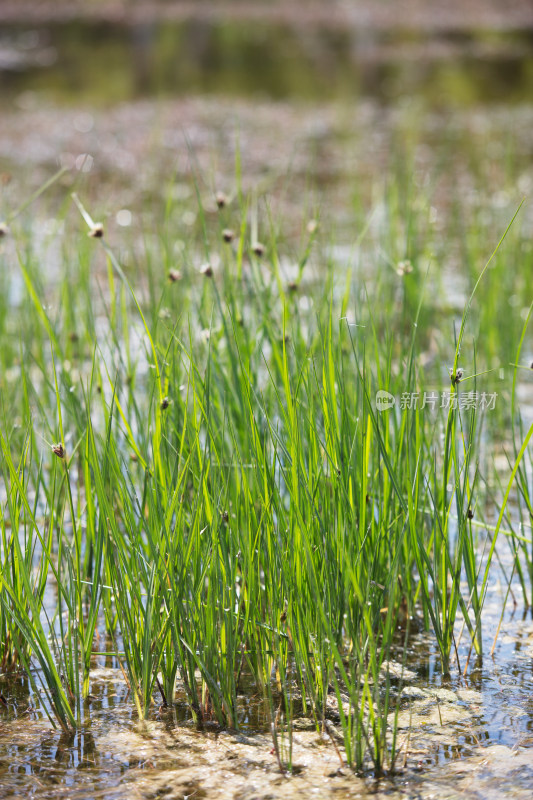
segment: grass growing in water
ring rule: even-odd
[[[422,256],[377,276],[375,284],[358,290],[348,265],[340,281],[315,224],[306,227],[290,280],[284,273],[283,241],[270,214],[259,215],[257,199],[242,196],[232,214],[237,237],[228,241],[228,208],[209,214],[198,182],[198,237],[173,263],[169,202],[160,245],[147,239],[137,272],[123,263],[77,195],[73,199],[88,229],[73,235],[79,263],[75,279],[70,257],[60,286],[46,287],[38,259],[22,229],[13,233],[25,294],[23,316],[14,314],[1,358],[11,380],[3,386],[0,437],[3,496],[0,609],[1,657],[5,668],[20,666],[43,685],[50,715],[67,731],[81,724],[82,701],[90,692],[91,657],[101,630],[113,637],[140,719],[150,715],[156,688],[163,705],[171,705],[179,687],[196,722],[239,727],[238,696],[251,685],[264,696],[275,752],[283,769],[291,769],[292,721],[296,713],[312,716],[318,728],[331,732],[332,715],[343,738],[346,761],[360,771],[371,762],[378,773],[391,768],[397,752],[393,717],[399,695],[392,691],[389,664],[409,637],[412,617],[421,617],[435,634],[444,674],[459,660],[455,636],[460,612],[476,652],[482,654],[481,613],[497,539],[516,476],[523,503],[530,509],[524,454],[532,431],[522,431],[500,499],[499,514],[487,549],[479,546],[473,515],[483,518],[485,473],[481,454],[484,414],[461,398],[483,378],[472,349],[472,369],[463,375],[468,315],[474,310],[476,282],[455,341],[451,323],[443,348],[450,363],[449,377],[424,369],[432,334]],[[399,399],[428,390],[436,378],[448,399],[448,408]],[[398,399],[387,412],[375,406],[378,389]],[[55,589],[54,603],[44,602],[47,586]],[[258,221],[264,226],[265,245],[258,245]]]

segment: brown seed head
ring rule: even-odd
[[[254,254],[258,257],[262,257],[264,255],[265,251],[265,247],[262,243],[258,242],[255,242],[252,246],[252,250]]]
[[[59,443],[52,445],[52,451],[58,458],[63,459],[65,458],[66,452],[62,443]]]
[[[206,263],[200,269],[201,275],[202,273],[205,277],[209,277],[209,278],[213,276],[213,269],[211,265],[212,264]]]
[[[102,238],[104,234],[104,229],[102,223],[95,223],[95,224],[88,233],[88,236],[94,238]]]
[[[166,410],[169,406],[171,402],[169,397],[167,396],[161,400],[160,405],[161,410]]]
[[[410,260],[407,259],[399,262],[396,267],[396,271],[398,275],[403,276],[409,274],[413,272],[413,268],[412,264]]]
[[[464,373],[462,368],[457,368],[457,369],[454,375],[453,372],[450,377],[451,377],[451,381],[453,386],[455,386],[460,382],[462,378]]]
[[[9,229],[6,222],[0,222],[0,238],[4,237],[4,236],[8,235],[9,231]]]
[[[233,230],[229,229],[225,229],[222,231],[222,235],[224,242],[228,243],[232,242],[235,237],[235,233]]]
[[[228,199],[226,194],[224,192],[218,191],[217,191],[215,196],[215,200],[218,208],[221,209],[225,207],[228,203]]]
[[[172,282],[176,282],[182,279],[182,274],[179,270],[175,269],[170,269],[168,275],[169,280]]]

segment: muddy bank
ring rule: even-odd
[[[272,738],[268,731],[195,730],[191,722],[178,721],[179,710],[154,710],[151,719],[141,724],[135,717],[121,669],[96,667],[92,672],[91,699],[86,703],[83,728],[70,736],[63,735],[44,721],[27,695],[3,676],[0,685],[8,701],[0,725],[0,797],[38,796],[44,800],[94,798],[147,800],[158,797],[180,800],[190,797],[218,800],[259,800],[306,797],[334,798],[376,798],[453,800],[467,796],[484,800],[500,796],[503,785],[508,797],[529,800],[533,786],[533,752],[527,731],[529,714],[517,704],[524,695],[527,667],[524,661],[518,687],[511,685],[500,665],[488,670],[476,689],[464,685],[448,689],[433,682],[423,685],[414,671],[404,672],[410,682],[402,691],[395,773],[377,782],[371,774],[360,778],[346,766],[340,725],[330,722],[326,733],[316,728],[311,719],[295,719],[292,743],[292,769],[281,773]],[[523,637],[530,638],[531,624],[517,625],[511,637],[514,648]],[[279,756],[285,764],[289,758],[289,739],[278,730]],[[334,697],[327,717],[335,719]]]

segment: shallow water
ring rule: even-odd
[[[531,614],[521,615],[509,603],[493,654],[482,661],[470,663],[466,679],[454,667],[452,680],[443,680],[433,638],[422,632],[412,639],[402,683],[395,683],[401,694],[395,775],[380,781],[356,776],[339,763],[343,742],[336,726],[336,704],[332,699],[330,732],[337,740],[335,748],[329,736],[320,734],[308,719],[295,719],[293,775],[280,775],[261,702],[247,695],[241,698],[240,731],[211,730],[197,731],[179,701],[170,711],[157,706],[161,699],[155,697],[152,715],[146,723],[139,723],[122,673],[114,657],[97,657],[91,677],[91,698],[86,702],[82,729],[70,737],[52,728],[26,679],[0,676],[0,689],[8,704],[0,709],[0,797],[38,796],[44,798],[202,797],[227,798],[296,797],[303,792],[322,797],[359,797],[368,795],[429,798],[496,797],[505,785],[506,797],[530,798],[533,787],[533,622]],[[495,578],[484,612],[485,649],[489,654],[498,626],[505,591]],[[468,651],[465,640],[458,647],[463,670]],[[389,669],[401,672],[401,665],[392,663]]]

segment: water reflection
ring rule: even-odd
[[[236,769],[249,769],[233,751],[239,739],[227,739],[222,749],[217,743],[221,733],[195,732],[184,706],[177,703],[172,710],[159,713],[155,704],[151,720],[144,724],[138,724],[127,686],[114,656],[109,654],[96,658],[92,674],[91,699],[85,704],[83,729],[71,735],[62,734],[49,726],[26,678],[22,676],[0,677],[0,689],[9,701],[0,730],[0,796],[22,796],[32,787],[44,797],[55,797],[67,790],[77,796],[126,797],[119,785],[121,780],[145,773],[152,779],[163,780],[167,771],[198,769],[208,775],[203,758],[213,759],[227,753]],[[426,693],[426,710],[419,719],[415,713],[411,741],[416,758],[408,758],[415,775],[431,771],[432,786],[438,786],[440,769],[456,763],[467,771],[469,762],[496,745],[505,748],[530,743],[533,730],[533,703],[526,700],[533,695],[532,658],[526,657],[532,628],[530,619],[517,619],[511,624],[509,614],[506,619],[506,636],[496,651],[495,657],[473,665],[466,679],[442,680],[433,647],[425,634],[414,636],[407,659],[407,667],[417,675],[407,683],[423,692],[436,691],[433,699]],[[260,697],[254,697],[245,687],[239,701],[241,737],[249,737],[264,760],[271,747],[268,736],[256,739],[255,731],[265,731],[266,715]],[[303,733],[300,727],[296,738],[316,736],[316,732]],[[517,791],[527,780],[527,774],[521,771]],[[408,701],[412,712],[417,702]],[[436,797],[445,796],[437,787]],[[498,622],[493,616],[488,627]]]
[[[147,96],[213,94],[316,100],[367,96],[390,102],[417,94],[431,105],[471,105],[481,101],[507,102],[530,99],[533,89],[533,33],[529,30],[498,34],[483,31],[426,33],[403,31],[379,31],[355,26],[344,29],[308,27],[301,29],[271,23],[221,22],[198,18],[179,23],[141,22],[118,24],[75,22],[43,26],[37,31],[21,26],[5,26],[0,37],[0,88],[5,97],[12,98],[30,88],[56,100],[107,103]]]

